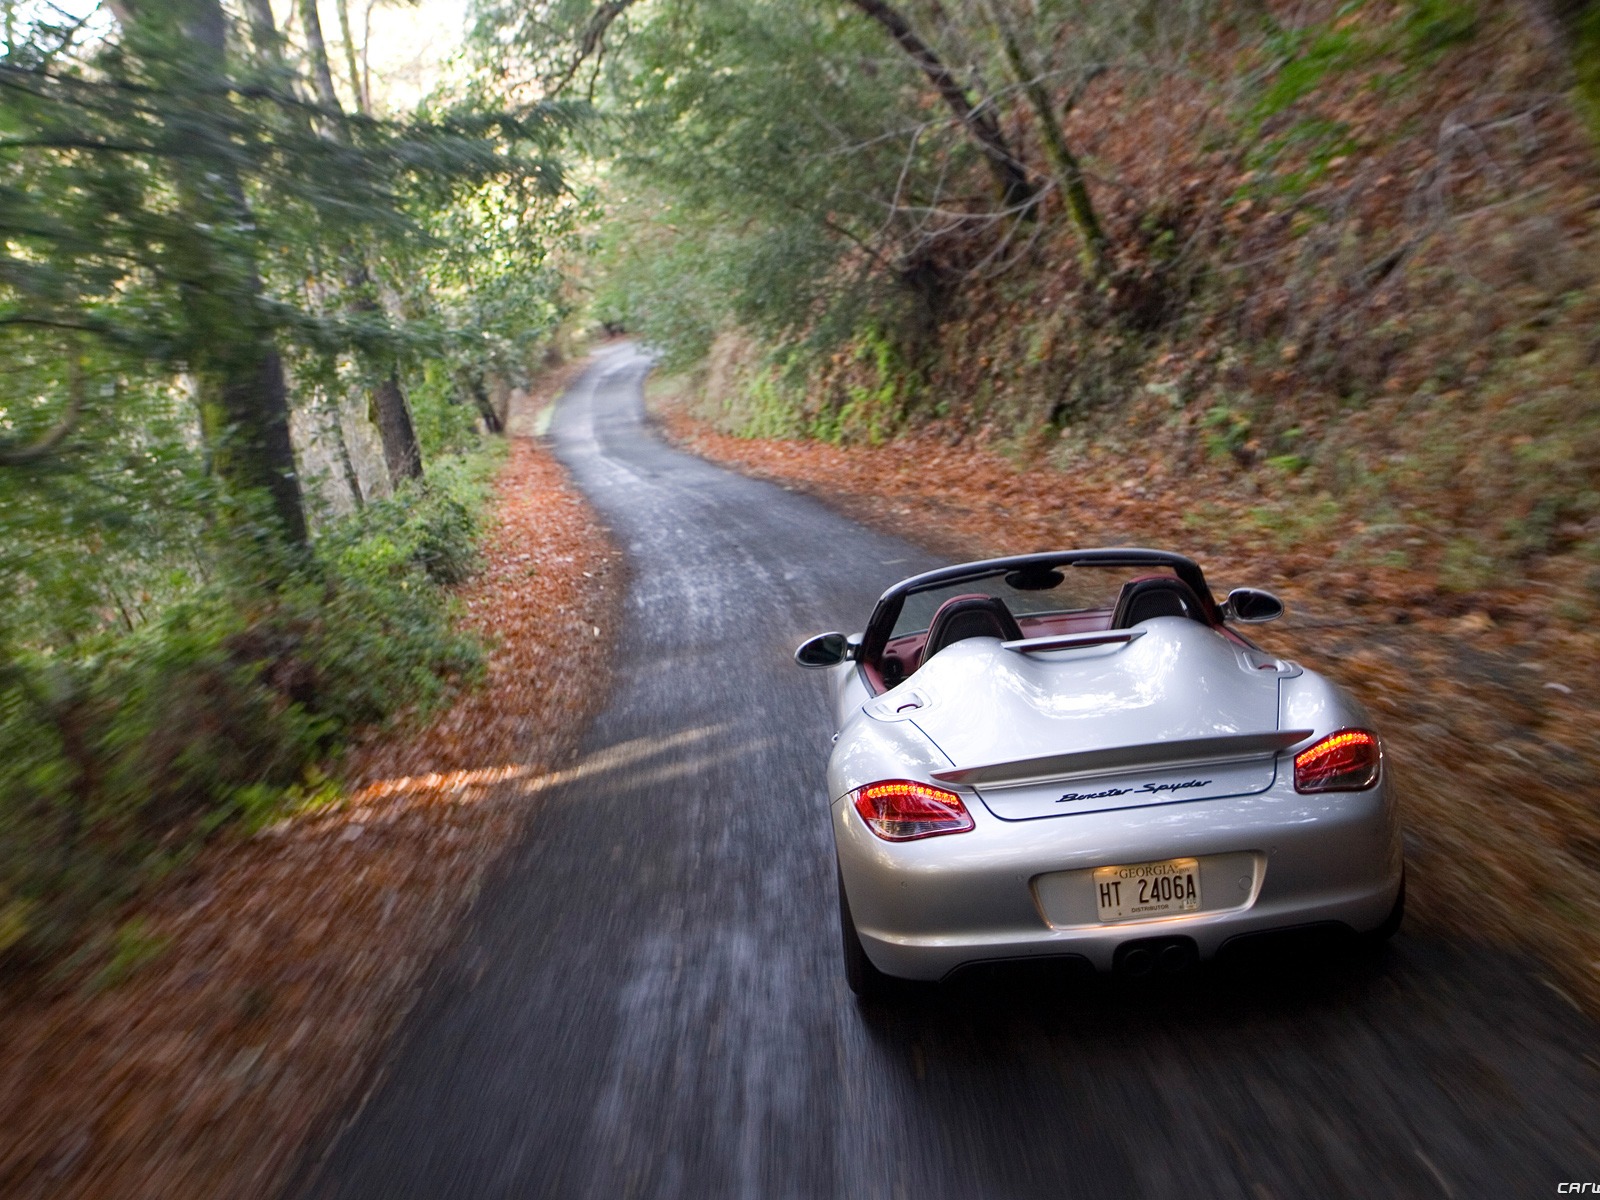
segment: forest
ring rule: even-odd
[[[1044,471],[1134,478],[1240,500],[1253,529],[1291,549],[1338,540],[1340,555],[1427,576],[1430,600],[1471,618],[1495,587],[1539,587],[1540,620],[1581,631],[1600,608],[1600,6],[1592,0],[1163,0],[1112,4],[1083,0],[475,0],[458,50],[421,96],[388,95],[365,64],[366,34],[411,12],[397,0],[108,0],[102,5],[5,0],[0,125],[0,958],[34,966],[104,942],[119,912],[229,830],[250,832],[335,791],[340,749],[365,730],[419,720],[481,678],[489,643],[462,630],[453,589],[474,572],[507,403],[581,331],[624,330],[651,346],[695,418],[729,434],[868,447],[975,445]],[[1236,517],[1195,500],[1195,523]]]
[[[66,10],[8,2],[0,104],[0,327],[6,367],[0,400],[0,797],[0,951],[55,956],[142,886],[174,869],[220,825],[259,822],[322,785],[322,765],[354,728],[428,705],[479,670],[481,650],[453,629],[444,588],[470,572],[484,487],[494,461],[478,431],[499,427],[491,395],[543,351],[569,308],[554,261],[575,234],[586,199],[565,177],[557,151],[575,116],[555,103],[498,108],[486,92],[434,96],[411,113],[380,116],[348,72],[341,95],[315,4],[301,5],[294,54],[265,2],[234,12],[205,1]]]

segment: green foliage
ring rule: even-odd
[[[153,934],[142,919],[135,917],[121,924],[115,931],[108,960],[95,976],[91,985],[97,991],[117,986],[142,967],[160,956],[168,946],[170,940]]]
[[[490,499],[492,468],[503,456],[497,451],[438,459],[424,479],[407,483],[393,498],[367,507],[358,520],[349,522],[348,545],[352,553],[379,540],[393,546],[406,564],[420,569],[437,585],[452,585],[466,580],[478,565],[477,539],[480,533],[481,514]],[[328,553],[334,553],[340,542],[336,534]]]
[[[1204,443],[1208,452],[1214,457],[1236,456],[1242,453],[1252,434],[1254,423],[1249,415],[1230,405],[1218,404],[1208,410],[1204,420]]]
[[[542,178],[485,181],[442,198],[412,197],[406,209],[421,236],[386,241],[376,259],[405,311],[420,314],[409,326],[412,339],[406,355],[409,385],[437,407],[430,432],[437,451],[456,451],[472,444],[465,434],[475,407],[473,396],[491,376],[514,381],[527,377],[575,306],[562,256],[576,257],[588,248],[582,228],[596,217],[593,189],[569,189],[549,194]],[[445,413],[441,408],[452,404],[468,412]]]
[[[596,149],[610,157],[608,190],[616,198],[599,259],[602,273],[592,306],[597,317],[637,332],[663,351],[668,366],[683,366],[705,355],[718,330],[735,325],[780,343],[800,339],[818,353],[848,342],[866,317],[888,320],[898,294],[912,291],[914,247],[939,238],[927,213],[942,203],[952,175],[982,168],[962,130],[929,115],[925,79],[909,60],[852,6],[797,5],[774,0],[670,0],[627,9],[608,33],[605,53],[584,69],[605,122]],[[590,15],[582,5],[527,6],[489,5],[481,47],[499,69],[558,75],[575,50],[570,37]]]
[[[1478,5],[1472,0],[1410,0],[1402,22],[1407,57],[1413,61],[1431,61],[1455,46],[1469,42],[1476,36],[1479,28]]]
[[[1274,25],[1262,47],[1262,54],[1278,63],[1276,70],[1268,77],[1250,114],[1258,125],[1287,111],[1321,89],[1330,76],[1347,71],[1369,60],[1375,52],[1373,45],[1345,24],[1347,19],[1366,4],[1366,0],[1355,0],[1342,6],[1332,19],[1297,28]]]
[[[1496,577],[1497,565],[1492,555],[1486,551],[1481,539],[1475,536],[1463,535],[1452,539],[1446,544],[1438,569],[1439,587],[1446,592],[1470,593],[1490,585]]]
[[[1262,183],[1241,189],[1241,194],[1299,197],[1324,178],[1332,164],[1355,151],[1356,146],[1347,123],[1316,116],[1308,116],[1295,121],[1280,133],[1258,140],[1247,152],[1245,161],[1252,170],[1259,172]]]
[[[1319,108],[1331,85],[1386,58],[1402,64],[1386,86],[1397,87],[1453,48],[1472,40],[1478,29],[1477,5],[1470,0],[1407,0],[1395,21],[1382,25],[1357,21],[1369,0],[1348,0],[1326,19],[1294,27],[1271,22],[1258,52],[1270,67],[1262,75],[1246,117],[1250,139],[1245,160],[1259,180],[1239,194],[1301,197],[1324,178],[1332,164],[1360,151],[1349,123]]]
[[[1250,519],[1260,528],[1272,533],[1281,547],[1291,549],[1326,539],[1332,530],[1337,529],[1344,514],[1342,506],[1331,497],[1325,495],[1312,499],[1297,497],[1291,501],[1255,506],[1249,510]]]
[[[1598,146],[1600,146],[1600,6],[1590,2],[1578,18],[1571,35],[1571,53],[1576,79],[1576,91],[1579,107]]]
[[[740,435],[755,438],[779,438],[801,436],[806,432],[801,407],[801,397],[791,388],[785,386],[781,369],[769,368],[756,371],[748,377],[745,387],[745,409],[736,429]]]
[[[418,373],[412,375],[408,396],[415,427],[425,462],[431,462],[438,456],[464,453],[479,443],[477,407],[465,402],[460,381],[447,362],[439,358],[429,358]]]
[[[232,821],[260,822],[295,789],[314,791],[322,778],[317,765],[359,727],[430,709],[480,669],[480,648],[452,628],[450,599],[440,586],[470,572],[493,461],[481,457],[439,462],[427,479],[332,526],[318,542],[312,559],[293,566],[272,591],[263,591],[248,561],[239,560],[207,584],[189,588],[154,618],[129,630],[110,623],[67,644],[47,646],[9,636],[0,668],[0,929],[13,951],[54,952],[149,879],[183,859],[195,842]]]
[[[722,272],[725,264],[736,258],[736,252],[727,248],[728,237],[704,230],[692,238],[665,233],[647,223],[631,204],[615,216],[600,242],[598,260],[603,275],[590,308],[598,318],[642,335],[661,353],[663,368],[675,371],[698,363],[708,355],[719,328],[727,319],[726,281]],[[658,198],[651,194],[641,200],[641,207],[654,210]]]
[[[53,954],[229,822],[260,823],[286,801],[327,790],[321,763],[357,728],[430,708],[479,670],[479,648],[453,630],[447,586],[470,574],[493,458],[472,451],[486,378],[521,379],[571,306],[557,257],[575,249],[587,198],[567,187],[555,151],[577,126],[580,106],[501,103],[479,80],[402,118],[380,119],[311,107],[293,62],[252,42],[217,0],[177,0],[94,14],[87,28],[45,5],[7,6],[7,41],[0,53],[0,491],[0,879],[0,954]],[[313,545],[293,547],[299,470],[284,425],[370,391],[397,370],[408,383],[429,474],[347,518],[321,521]],[[131,926],[112,953],[113,974],[137,962],[143,952]]]
[[[869,328],[856,338],[853,356],[860,379],[850,378],[844,383],[847,399],[835,409],[825,408],[810,422],[809,435],[825,442],[863,441],[876,446],[898,431],[904,422],[907,402],[914,387],[897,343],[881,329]]]
[[[404,360],[447,359],[458,376],[524,367],[560,315],[559,282],[546,260],[572,219],[555,147],[573,128],[577,109],[541,103],[495,112],[487,95],[467,94],[394,121],[312,109],[298,96],[290,67],[271,55],[245,56],[241,38],[204,37],[207,18],[226,19],[218,0],[186,0],[181,4],[127,6],[133,14],[83,37],[75,26],[26,17],[0,59],[0,346],[28,368],[0,376],[0,463],[33,452],[76,413],[79,430],[108,408],[160,400],[183,376],[192,420],[183,439],[202,443],[213,488],[190,497],[209,523],[229,520],[257,504],[238,492],[267,492],[290,539],[303,527],[284,422],[290,406],[277,364],[281,354],[301,385],[372,384]]]

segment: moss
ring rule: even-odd
[[[1577,19],[1573,33],[1572,54],[1576,80],[1576,103],[1597,143],[1600,143],[1600,0],[1591,0],[1586,9]]]

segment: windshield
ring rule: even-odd
[[[1176,578],[1175,572],[1159,566],[1109,567],[1094,565],[1066,566],[1046,575],[999,571],[992,575],[940,584],[907,595],[890,635],[891,639],[927,631],[936,610],[946,601],[956,596],[980,594],[999,597],[1017,618],[1060,613],[1113,608],[1122,586],[1135,579],[1157,577]]]

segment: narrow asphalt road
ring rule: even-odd
[[[537,799],[525,839],[489,886],[396,1045],[376,1091],[299,1190],[312,1197],[843,1198],[1554,1196],[1558,1182],[1600,1180],[1600,1036],[1521,961],[1402,934],[1383,960],[1213,972],[1139,991],[1027,969],[912,993],[886,1012],[860,1011],[839,972],[831,848],[822,770],[830,733],[821,679],[791,667],[792,646],[812,631],[860,626],[882,587],[933,562],[912,546],[873,534],[806,498],[728,473],[663,446],[642,425],[641,385],[649,361],[626,345],[603,352],[562,402],[551,432],[561,456],[628,551],[632,579],[611,704],[589,733],[581,769]]]

